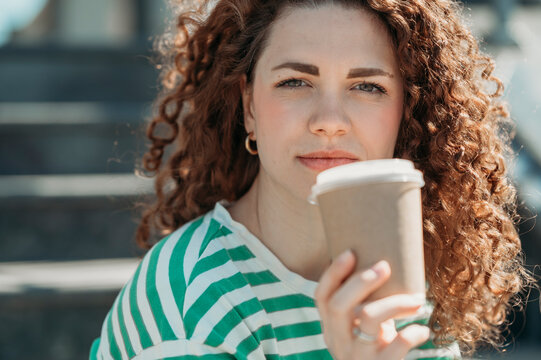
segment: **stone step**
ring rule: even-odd
[[[29,102],[0,103],[0,175],[87,173],[105,173],[131,172],[144,151],[144,137],[145,119],[148,115],[150,105],[141,103],[129,102],[106,103],[102,102]]]
[[[7,46],[0,48],[0,77],[3,85],[0,89],[0,99],[7,102],[14,101],[149,101],[156,95],[158,72],[150,59],[151,55],[148,48],[141,46],[122,48],[94,48],[58,47],[47,45],[35,47]]]
[[[104,126],[111,126],[119,124],[129,124],[134,125],[142,123],[144,118],[148,115],[148,104],[141,102],[94,102],[90,101],[74,102],[52,102],[40,101],[38,102],[0,102],[0,128],[3,132],[9,129],[15,129],[20,131],[37,128],[41,130],[69,126],[79,127],[83,125],[99,127]]]
[[[137,258],[57,262],[48,261],[0,263],[0,339],[0,359],[10,360],[51,359],[61,360],[66,359],[87,359],[91,343],[101,332],[101,326],[119,290],[130,278],[139,262]]]
[[[140,260],[136,258],[115,258],[113,259],[98,259],[74,261],[50,261],[0,262],[0,308],[7,308],[18,309],[33,306],[46,306],[57,305],[59,300],[69,306],[69,301],[76,299],[85,301],[81,295],[96,294],[116,294],[123,284],[129,280]],[[90,297],[88,301],[94,301]]]
[[[8,206],[16,206],[26,200],[31,204],[41,200],[47,200],[51,201],[65,199],[78,200],[88,198],[110,198],[135,197],[152,193],[153,180],[147,178],[139,177],[133,174],[101,174],[71,175],[8,175],[0,176],[0,208]]]
[[[38,176],[0,176],[0,240],[0,261],[43,260],[70,260],[137,256],[140,252],[135,244],[134,233],[139,215],[136,206],[137,201],[147,202],[152,192],[152,180],[142,179],[130,174],[94,174],[90,175]]]

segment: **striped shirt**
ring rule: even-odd
[[[120,292],[104,322],[100,339],[93,341],[90,360],[105,359],[191,359],[198,357],[205,359],[332,359],[323,338],[320,317],[314,301],[314,294],[317,284],[287,269],[273,253],[241,224],[233,220],[221,203],[217,203],[212,211],[187,223],[154,246],[144,257],[133,276]],[[454,359],[449,349],[438,349],[430,342],[411,352],[407,359]]]

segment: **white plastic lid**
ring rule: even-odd
[[[316,184],[312,186],[312,191],[308,199],[311,204],[317,204],[317,196],[330,190],[343,187],[347,187],[356,184],[361,183],[365,184],[374,183],[411,182],[417,183],[421,188],[425,184],[423,178],[422,172],[415,169],[413,162],[403,159],[380,159],[376,160],[361,161],[334,167],[326,170],[317,175]]]

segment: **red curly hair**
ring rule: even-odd
[[[504,105],[497,100],[504,90],[501,81],[493,76],[494,62],[479,50],[477,42],[461,21],[459,5],[452,0],[334,0],[343,6],[366,9],[382,19],[392,37],[404,83],[404,111],[394,156],[411,159],[423,173],[426,184],[422,190],[426,268],[430,299],[435,305],[430,325],[438,340],[455,339],[466,349],[473,350],[479,341],[499,345],[507,313],[519,300],[518,294],[532,283],[532,277],[523,265],[521,246],[517,232],[516,190],[507,178],[505,158],[511,155],[510,144],[513,127]],[[259,160],[244,150],[245,128],[239,80],[245,73],[250,84],[253,79],[253,69],[265,45],[270,27],[286,7],[313,7],[333,1],[319,0],[220,0],[211,5],[209,1],[197,2],[180,13],[170,38],[163,37],[158,49],[165,65],[162,71],[163,90],[156,102],[158,109],[147,130],[151,145],[143,160],[144,169],[155,175],[156,201],[144,211],[136,236],[139,246],[150,249],[155,239],[208,211],[221,199],[235,201],[244,195],[250,187],[259,169]],[[169,156],[163,154],[171,144]]]

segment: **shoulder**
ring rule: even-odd
[[[191,284],[202,274],[219,267],[228,262],[227,252],[219,238],[227,236],[232,232],[215,217],[214,210],[187,223],[157,243],[142,260],[132,280],[138,283],[137,287],[144,291],[152,308],[155,304],[162,305],[152,309],[153,315],[159,319],[160,312],[167,312],[172,307],[180,312],[180,316],[184,319],[186,296]],[[160,322],[170,322],[171,317],[166,314],[166,318]],[[214,276],[212,280],[216,281],[219,277]],[[175,334],[178,336],[186,334]]]
[[[223,248],[219,241],[212,241],[228,233],[212,215],[212,211],[187,223],[164,238],[152,247],[142,260],[131,281],[145,283],[147,292],[163,290],[164,286],[169,285],[177,290],[185,288],[189,284],[198,263],[204,255],[208,256],[210,252],[218,252]]]
[[[180,228],[163,239],[154,246],[145,257],[141,263],[141,267],[145,267],[145,262],[149,262],[147,272],[150,274],[168,268],[174,269],[175,281],[182,280],[185,284],[189,283],[191,273],[199,260],[203,257],[222,249],[221,243],[215,239],[228,235],[230,231],[226,228],[213,216],[212,211],[204,215],[185,224]]]
[[[199,281],[196,286],[191,285],[194,280],[210,270],[222,267],[230,259],[227,252],[218,238],[228,236],[231,232],[211,211],[187,223],[157,243],[143,258],[129,282],[121,290],[103,324],[99,350],[110,354],[115,358],[129,358],[162,344],[180,340],[188,341],[193,333],[198,319],[188,312],[191,306],[198,305],[201,309],[200,290],[204,289],[203,282]],[[221,278],[218,274],[235,272],[231,268],[226,271],[214,271],[207,287]],[[216,291],[207,291],[206,295],[217,294]],[[211,296],[205,301],[213,301]],[[191,347],[196,343],[190,342]]]

